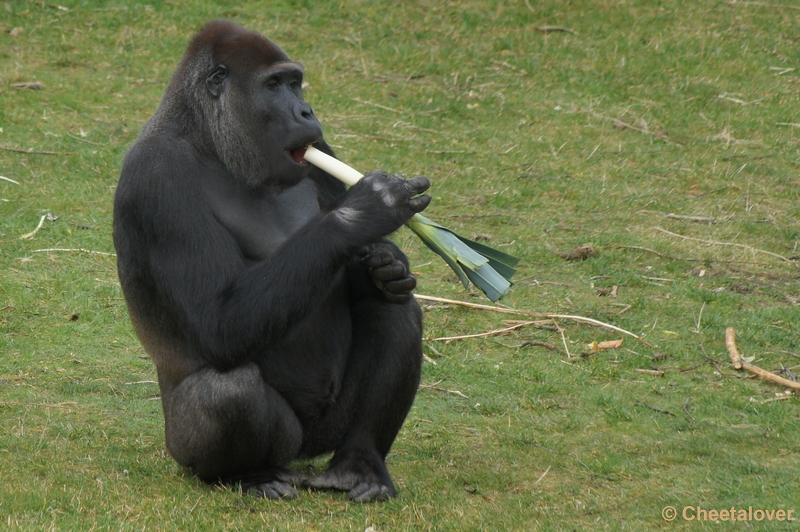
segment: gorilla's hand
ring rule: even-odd
[[[393,246],[379,242],[364,247],[359,250],[360,264],[366,267],[375,284],[381,291],[386,300],[393,303],[406,303],[411,297],[411,292],[416,286],[416,279],[408,270],[405,264],[395,256],[392,250]]]
[[[370,242],[392,233],[416,213],[420,212],[428,206],[431,200],[430,196],[421,194],[430,187],[430,182],[426,177],[422,176],[406,180],[398,174],[388,175],[383,171],[379,170],[370,173],[349,189],[339,205],[332,213],[338,220],[356,233],[360,238]]]

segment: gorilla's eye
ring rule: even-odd
[[[266,87],[270,90],[277,90],[279,86],[279,84],[278,80],[274,78],[270,78],[266,83]]]

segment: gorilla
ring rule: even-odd
[[[420,381],[422,314],[411,294],[417,283],[401,250],[384,238],[429,204],[427,177],[408,179],[376,170],[348,190],[328,174],[309,165],[302,156],[310,144],[332,155],[319,123],[302,94],[303,68],[271,41],[228,21],[213,21],[202,28],[189,45],[166,90],[159,107],[125,157],[114,201],[114,242],[118,257],[118,275],[135,332],[156,366],[165,422],[166,447],[175,460],[205,482],[240,485],[244,492],[273,499],[297,497],[296,487],[345,491],[353,501],[384,500],[397,494],[384,461],[411,407]],[[325,472],[309,478],[288,469],[293,460],[333,453]]]

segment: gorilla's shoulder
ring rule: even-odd
[[[154,134],[140,137],[127,153],[124,161],[120,178],[120,186],[137,188],[141,187],[164,186],[170,183],[180,186],[185,185],[186,181],[199,166],[197,154],[189,142],[181,138],[167,134]]]
[[[192,203],[198,208],[204,204],[196,182],[201,166],[196,152],[189,143],[178,137],[160,134],[140,137],[126,154],[115,195],[115,213],[120,216],[127,215],[151,219],[174,216],[175,212],[184,210],[180,207]]]

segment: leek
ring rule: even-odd
[[[430,249],[440,256],[454,271],[464,286],[468,288],[470,281],[482,291],[493,303],[503,297],[510,289],[510,279],[516,271],[515,267],[519,259],[493,248],[465,238],[419,214],[415,215],[405,223]],[[352,186],[362,178],[363,174],[334,158],[309,145],[304,156],[307,161],[348,185]]]

